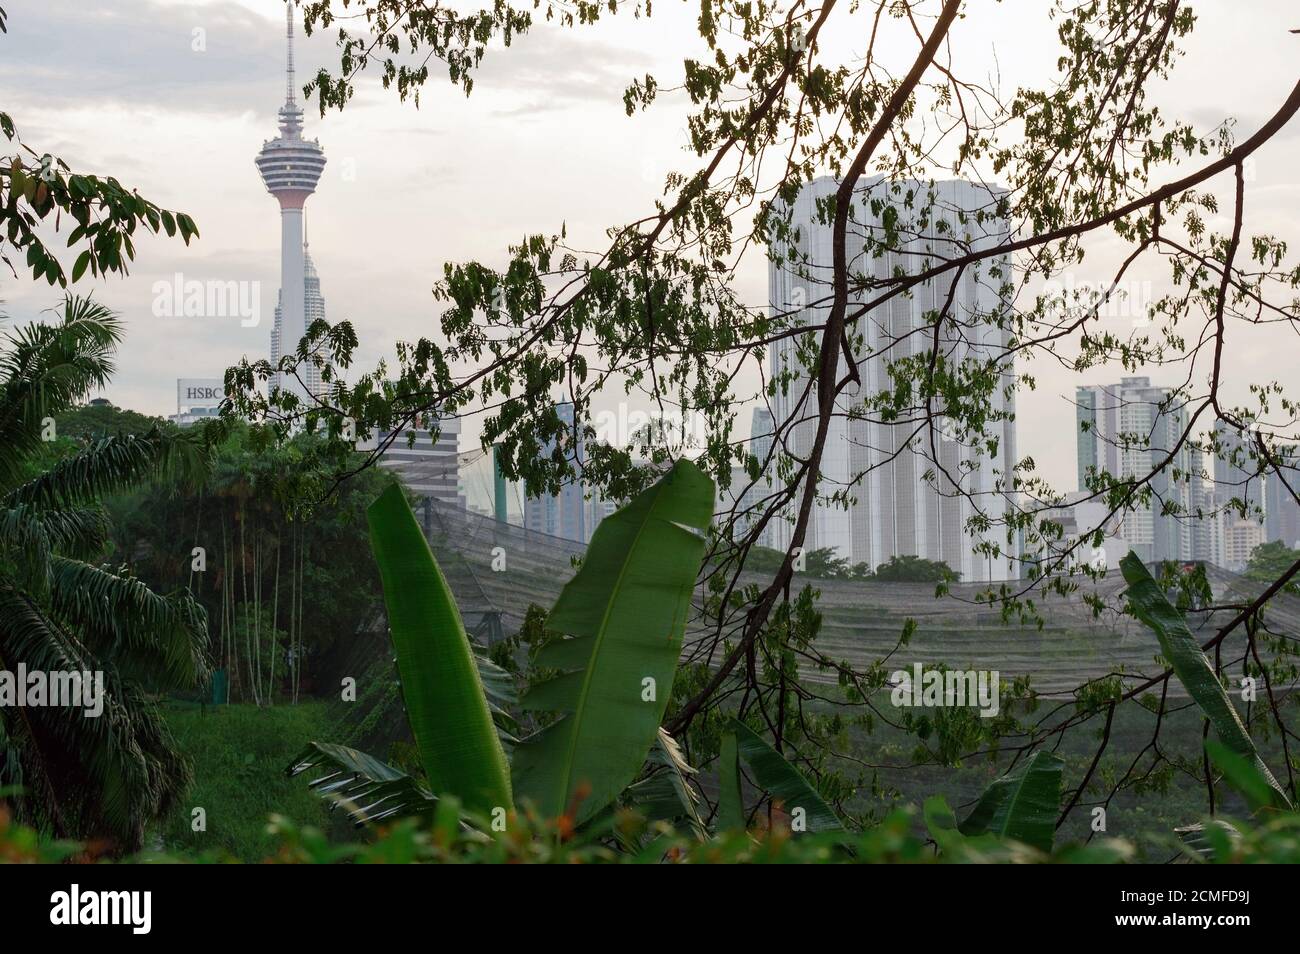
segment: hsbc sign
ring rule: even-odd
[[[219,379],[177,379],[177,409],[203,407],[217,407],[225,397],[223,381]]]

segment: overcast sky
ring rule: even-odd
[[[419,111],[366,77],[348,109],[321,117],[309,106],[306,135],[321,140],[329,165],[305,216],[330,320],[352,319],[362,340],[361,362],[366,368],[397,339],[435,333],[439,307],[428,292],[446,261],[502,262],[506,247],[528,233],[567,230],[593,248],[606,227],[646,214],[668,168],[693,169],[682,149],[681,110],[670,103],[629,120],[623,113],[621,90],[631,78],[654,71],[665,85],[678,82],[683,56],[699,54],[693,28],[697,4],[660,2],[650,23],[625,18],[576,31],[541,25],[505,52],[490,55],[469,100],[440,76],[427,87]],[[188,249],[175,240],[142,239],[130,278],[78,285],[125,315],[129,331],[109,398],[120,405],[163,415],[174,410],[176,377],[216,377],[243,355],[265,356],[279,277],[277,205],[260,183],[253,160],[263,141],[276,135],[275,112],[283,100],[283,5],[277,0],[111,0],[5,0],[10,33],[0,38],[2,103],[32,147],[62,156],[76,169],[112,174],[159,204],[191,213],[203,237]],[[1298,78],[1300,10],[1292,0],[1192,3],[1201,21],[1174,83],[1159,92],[1163,108],[1208,128],[1233,117],[1243,139],[1276,109]],[[1006,0],[953,29],[963,66],[985,75],[998,71],[1005,91],[1021,82],[1041,85],[1057,54],[1045,0]],[[1038,397],[1020,402],[1019,444],[1064,491],[1074,486],[1073,386],[1114,380],[1121,372],[1100,370],[1081,380],[1043,366]],[[259,327],[242,327],[238,318],[170,319],[152,315],[153,284],[178,272],[187,279],[261,282],[264,309]],[[1300,131],[1293,125],[1258,157],[1248,195],[1249,225],[1294,240],[1300,207]],[[1232,393],[1242,393],[1251,379],[1296,377],[1297,340],[1275,329],[1236,343],[1227,376]],[[54,289],[0,274],[0,298],[11,321],[28,320],[57,302]],[[332,37],[303,38],[299,29],[300,75],[336,62]],[[765,262],[755,255],[739,280],[746,299],[760,305],[766,294]],[[857,38],[840,36],[826,40],[850,51],[863,45]],[[1163,273],[1143,275],[1162,293]],[[469,426],[461,448],[474,444],[477,428]]]

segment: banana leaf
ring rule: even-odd
[[[1165,660],[1212,724],[1219,739],[1231,750],[1251,762],[1272,789],[1271,804],[1278,808],[1290,809],[1291,804],[1282,788],[1258,754],[1253,742],[1209,661],[1187,625],[1184,615],[1171,604],[1136,554],[1131,551],[1121,561],[1121,569],[1128,585],[1126,595],[1135,616],[1155,632]]]
[[[392,485],[368,509],[372,546],[382,579],[389,622],[408,719],[432,792],[455,795],[468,810],[486,814],[513,805],[509,770],[488,703],[477,662],[453,598],[400,486]]]
[[[685,825],[698,840],[704,840],[708,834],[698,812],[700,797],[689,780],[697,770],[688,764],[675,739],[661,727],[658,736],[647,760],[647,774],[626,789],[623,796],[624,801],[649,821],[669,821]]]
[[[1252,761],[1233,751],[1221,742],[1207,738],[1203,744],[1211,762],[1219,769],[1230,786],[1244,796],[1252,812],[1277,809],[1271,784]]]
[[[332,809],[340,805],[345,806],[352,820],[358,825],[414,815],[431,815],[436,805],[436,800],[426,788],[405,772],[355,749],[331,743],[311,742],[293,761],[285,773],[292,777],[314,770],[321,770],[326,773],[308,783],[310,788],[329,802]]]
[[[755,783],[769,794],[773,801],[780,804],[785,811],[792,814],[798,809],[803,809],[807,832],[842,832],[846,830],[834,812],[797,769],[763,739],[738,720],[730,719],[724,730],[724,747],[727,735],[735,739],[736,753],[749,767]]]
[[[598,525],[579,572],[567,583],[548,619],[547,627],[568,637],[552,641],[537,654],[536,665],[559,672],[555,677],[531,687],[521,700],[522,708],[563,714],[559,719],[519,742],[511,755],[516,796],[549,818],[569,814],[579,823],[596,815],[636,778],[656,737],[672,688],[695,581],[714,504],[714,483],[689,461],[681,460],[662,479]]]
[[[1007,774],[993,781],[984,791],[969,815],[957,826],[962,835],[971,836],[990,833],[1017,840],[1048,853],[1052,850],[1057,814],[1059,807],[1063,759],[1044,751],[1039,751]]]
[[[743,830],[747,827],[742,795],[739,756],[735,732],[727,731],[722,735],[719,762],[719,772],[720,790],[718,806],[718,829],[722,831]]]

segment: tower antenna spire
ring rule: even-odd
[[[295,95],[295,75],[293,49],[294,34],[293,23],[293,0],[286,0],[286,46],[287,50],[286,69],[286,103],[293,106],[296,102]]]

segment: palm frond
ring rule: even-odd
[[[5,622],[0,628],[0,656],[12,663],[24,662],[28,668],[46,671],[83,671],[103,668],[76,636],[65,631],[47,617],[36,601],[0,577],[0,618]]]
[[[101,554],[104,550],[111,532],[108,514],[100,507],[74,507],[65,509],[41,511],[33,515],[48,539],[52,549],[61,555],[77,559],[91,559]]]
[[[20,474],[24,458],[41,443],[43,419],[61,413],[106,385],[114,369],[112,357],[123,330],[114,312],[85,297],[71,296],[65,298],[59,323],[34,323],[16,328],[5,335],[4,348],[0,350],[0,480],[9,483]]]
[[[92,557],[102,552],[110,533],[107,514],[99,507],[38,511],[25,504],[0,510],[0,553],[12,560],[13,564],[32,572],[34,579],[47,580],[49,558],[55,552],[80,559]],[[43,592],[45,583],[31,585]]]
[[[29,507],[20,505],[0,510],[0,553],[12,569],[15,581],[26,591],[43,595],[49,587],[50,561],[54,548],[47,527]]]
[[[171,688],[191,688],[207,681],[209,669],[206,657],[207,621],[205,609],[185,590],[171,595],[158,595],[143,582],[127,574],[58,556],[51,559],[50,603],[55,614],[81,631],[86,645],[133,677],[146,679]]]
[[[147,434],[109,437],[62,461],[46,472],[11,491],[4,501],[9,506],[26,505],[37,509],[74,508],[120,491],[153,477],[175,477],[196,483],[207,471],[212,451],[206,443],[187,433],[171,434],[156,429]]]
[[[20,662],[30,670],[91,673],[102,691],[102,711],[94,718],[63,706],[12,707],[0,710],[7,752],[2,753],[7,775],[29,779],[26,794],[38,822],[73,837],[110,837],[123,852],[142,847],[145,825],[174,806],[190,780],[189,769],[154,704],[139,687],[123,680],[115,667],[87,651],[86,646],[26,594],[0,582],[0,667],[14,670]]]

